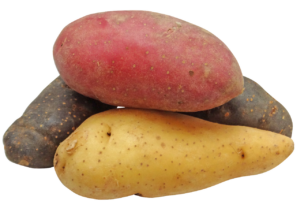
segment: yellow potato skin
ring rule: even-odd
[[[61,182],[72,191],[83,196],[96,199],[113,199],[138,194],[144,197],[156,197],[186,193],[206,188],[236,177],[258,174],[265,172],[277,166],[291,154],[294,148],[293,140],[285,136],[271,132],[242,126],[228,126],[210,122],[181,114],[161,111],[132,109],[116,109],[97,114],[89,118],[59,146],[55,154],[54,163],[55,170]]]

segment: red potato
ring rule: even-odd
[[[70,87],[81,94],[99,100],[104,103],[121,106],[140,108],[190,112],[210,109],[221,105],[242,93],[243,85],[243,77],[237,61],[225,44],[211,33],[204,29],[179,19],[166,15],[144,11],[119,11],[100,13],[89,15],[75,21],[66,26],[59,35],[54,45],[53,53],[56,66],[61,76]]]

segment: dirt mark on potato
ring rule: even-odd
[[[134,195],[138,196],[143,197],[141,193],[137,193]]]

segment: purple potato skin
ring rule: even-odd
[[[244,76],[244,90],[242,94],[233,99],[221,106],[209,110],[197,112],[188,113],[184,113],[184,114],[196,117],[213,122],[229,125],[235,125],[246,126],[270,131],[282,134],[291,138],[292,134],[293,125],[291,117],[285,107],[277,101],[262,88],[262,87],[252,80]]]
[[[69,88],[59,76],[45,88],[31,104],[27,108],[23,115],[10,126],[4,135],[3,140],[6,155],[9,160],[17,164],[33,168],[44,168],[53,167],[53,160],[56,149],[60,143],[64,140],[87,118],[97,113],[111,109],[116,107],[108,105],[96,100],[84,96]]]

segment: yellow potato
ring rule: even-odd
[[[236,177],[258,174],[265,172],[277,166],[291,154],[294,148],[293,141],[288,137],[271,132],[242,126],[227,126],[209,122],[181,114],[159,111],[131,109],[114,109],[90,117],[58,147],[54,160],[54,167],[59,178],[64,185],[77,194],[90,198],[101,199],[109,199],[118,198],[135,194],[146,197],[155,197],[185,193],[206,188]]]

